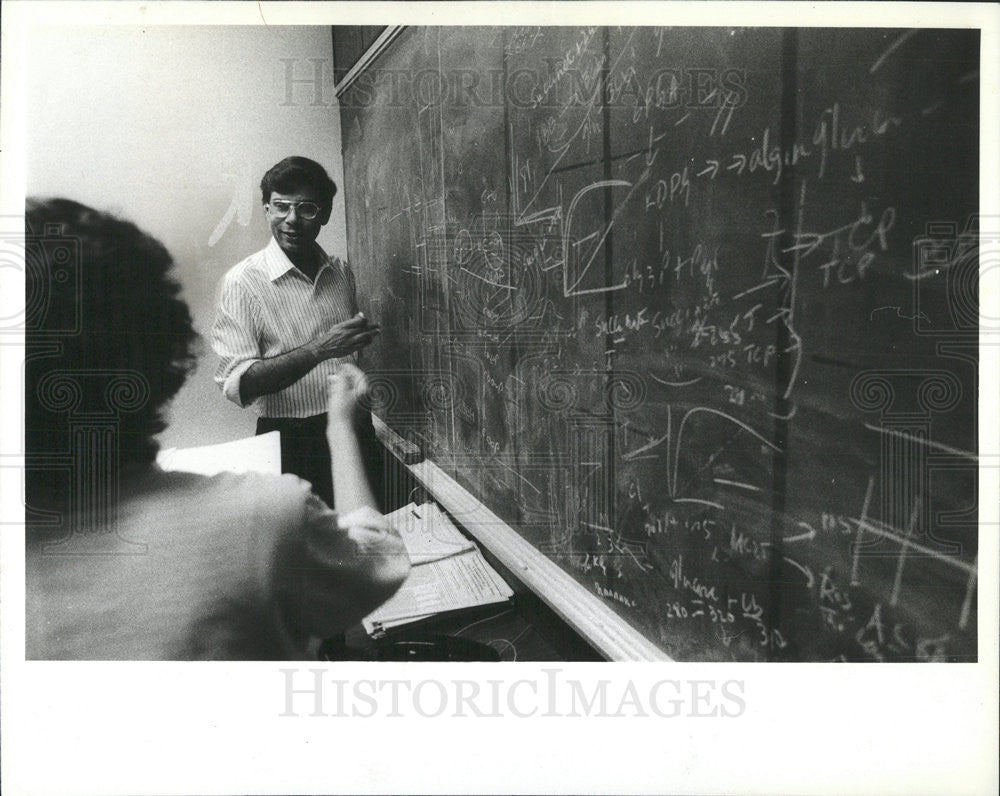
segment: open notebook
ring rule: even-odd
[[[442,612],[505,602],[513,596],[513,592],[500,576],[486,561],[473,541],[462,535],[436,504],[428,503],[418,506],[412,503],[386,516],[387,521],[398,531],[409,553],[413,565],[410,574],[398,592],[387,602],[363,619],[362,624],[369,635],[376,636],[389,629],[421,620]]]

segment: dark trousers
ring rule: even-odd
[[[326,437],[326,413],[305,418],[257,418],[256,435],[276,430],[281,434],[281,472],[296,474],[311,484],[314,492],[332,507],[334,503],[330,453]],[[375,435],[370,417],[367,413],[360,416],[355,425],[355,432],[358,438],[364,470],[380,511],[384,500],[382,494],[383,450]]]

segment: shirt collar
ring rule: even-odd
[[[268,278],[273,282],[293,269],[296,269],[294,265],[273,237],[264,251],[264,262]],[[317,276],[324,271],[327,267],[332,265],[331,259],[318,244],[313,243],[320,255],[321,261]]]

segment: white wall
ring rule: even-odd
[[[211,379],[216,360],[207,339],[214,312],[214,296],[218,280],[229,267],[267,243],[269,234],[260,203],[259,182],[266,169],[288,154],[304,155],[321,162],[342,187],[342,164],[339,118],[333,95],[330,27],[195,27],[57,27],[33,30],[29,39],[27,195],[62,196],[120,214],[161,240],[175,258],[175,272],[203,340],[199,366],[172,404],[162,445],[184,447],[252,435],[255,415],[226,401]],[[342,190],[336,197],[332,218],[318,241],[329,253],[347,254]],[[314,78],[313,59],[322,59],[321,105],[316,105],[315,85],[293,84],[288,100],[287,65],[282,59],[294,59],[293,78]]]

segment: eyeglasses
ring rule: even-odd
[[[316,218],[321,210],[320,206],[313,202],[308,201],[292,202],[281,200],[273,200],[268,203],[270,210],[276,217],[283,218],[287,216],[294,206],[298,215],[305,220],[312,220]]]

